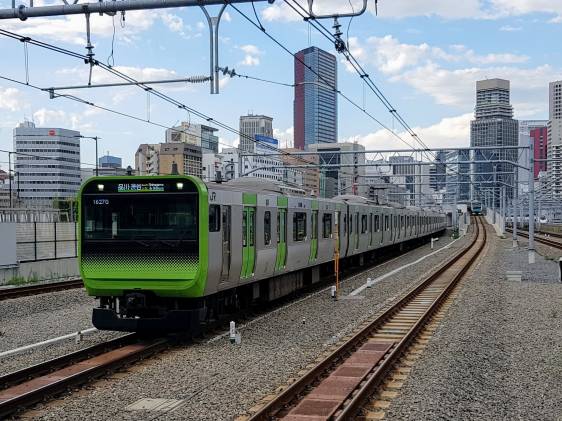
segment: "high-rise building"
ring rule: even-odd
[[[92,177],[97,175],[100,176],[119,176],[127,174],[127,169],[122,167],[122,159],[118,157],[107,154],[103,156],[98,159],[98,168],[86,167],[88,168],[81,168],[81,181],[83,182]]]
[[[431,165],[429,170],[430,174],[430,178],[429,182],[430,186],[433,190],[438,191],[445,187],[446,179],[446,166],[445,161],[447,153],[446,151],[438,151],[435,155],[435,162]]]
[[[166,130],[165,137],[166,135],[166,143],[185,143],[198,146],[208,151],[218,153],[218,137],[215,133],[219,129],[201,124],[191,124],[188,122],[183,122],[179,125]]]
[[[161,144],[140,144],[135,155],[135,171],[136,175],[158,175],[160,171],[159,170],[159,155]]]
[[[294,64],[294,80],[295,86],[294,109],[294,147],[302,150],[314,144],[336,143],[338,139],[337,108],[337,61],[335,56],[316,47],[310,47],[296,53]]]
[[[549,110],[548,135],[548,160],[547,171],[548,183],[550,183],[552,195],[556,198],[562,198],[562,81],[550,82],[549,89]]]
[[[170,142],[157,144],[141,144],[138,148],[135,157],[135,175],[169,175],[177,171],[177,174],[186,175],[193,175],[201,178],[203,176],[202,165],[202,148],[196,145],[187,142],[175,143]]]
[[[331,198],[337,195],[354,194],[366,197],[368,190],[364,184],[365,172],[365,147],[356,143],[338,143],[334,144],[312,144],[308,146],[309,151],[317,152],[323,152],[318,154],[320,167],[320,197]]]
[[[306,168],[302,168],[303,180],[303,188],[308,194],[312,194],[319,197],[319,176],[320,172],[317,165],[318,165],[319,159],[317,155],[299,156],[292,154],[301,150],[294,148],[287,148],[282,150],[282,152],[287,152],[287,154],[281,156],[284,166],[311,166]]]
[[[548,136],[548,120],[519,120],[519,146],[528,147],[531,139],[533,140],[534,157],[539,159],[546,158],[547,154]],[[524,167],[528,167],[529,158],[527,149],[520,149],[518,152],[518,162],[520,166],[517,171],[518,175],[519,194],[528,192],[528,171]],[[535,161],[534,178],[538,178],[538,173],[545,170],[548,167],[546,162]]]
[[[26,121],[15,128],[13,134],[14,140],[16,185],[17,195],[26,206],[32,206],[51,207],[55,200],[74,198],[81,184],[80,159],[80,133],[77,131],[59,128],[37,128],[34,123]]]
[[[389,181],[394,184],[405,188],[410,194],[409,199],[406,195],[406,204],[414,206],[421,206],[426,204],[431,195],[430,187],[428,182],[429,178],[429,166],[424,164],[410,156],[391,156],[388,160],[392,175]]]
[[[168,175],[176,173],[183,175],[190,175],[202,178],[202,154],[201,149],[199,146],[186,143],[165,143],[160,145],[158,164],[159,170],[161,175]]]
[[[513,108],[510,103],[510,81],[501,79],[489,79],[476,82],[476,97],[475,120],[471,121],[471,147],[518,146],[518,121],[513,119]],[[472,199],[476,200],[483,188],[493,188],[496,202],[499,206],[499,187],[506,186],[508,199],[513,196],[513,191],[509,186],[514,185],[514,165],[508,162],[496,162],[484,163],[480,162],[474,164],[473,169]],[[517,150],[495,149],[475,149],[473,157],[473,161],[508,161],[517,162]],[[496,184],[494,184],[494,169],[497,173]]]
[[[250,115],[240,117],[239,130],[241,134],[239,149],[245,152],[255,152],[255,136],[258,135],[266,136],[271,138],[273,135],[272,118],[264,115],[256,115],[248,114]]]
[[[548,135],[547,127],[538,127],[530,130],[530,137],[532,140],[534,157],[535,161],[534,166],[534,179],[538,179],[539,173],[547,171],[547,162],[542,160],[547,159]]]
[[[444,199],[444,203],[451,204],[455,203],[455,198],[457,203],[468,203],[470,200],[471,181],[470,170],[470,149],[460,149],[458,150],[450,151],[446,153],[444,161],[447,169],[446,174],[446,191]],[[484,185],[485,187],[489,187],[489,185]]]
[[[107,155],[100,157],[98,160],[99,167],[104,168],[121,168],[122,166],[122,159],[119,157],[112,156],[108,154]]]

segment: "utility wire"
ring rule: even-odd
[[[431,159],[436,159],[437,155],[428,149],[429,148],[415,132],[398,111],[394,107],[366,72],[364,68],[346,47],[343,53],[347,60],[354,69],[375,95],[412,138],[425,149],[424,154]],[[303,20],[313,27],[331,42],[335,42],[336,38],[326,27],[312,17],[306,9],[295,0],[291,0],[301,11],[297,10],[288,0],[283,0],[287,5],[303,18]],[[460,170],[453,170],[457,175],[461,175]],[[386,128],[391,133],[397,136],[393,130]],[[475,185],[471,180],[471,185]],[[403,142],[405,141],[398,136]]]
[[[77,96],[68,94],[55,94],[56,98],[62,98],[83,104],[84,105],[94,108],[122,117],[127,118],[161,128],[169,130],[178,133],[187,134],[196,138],[202,139],[202,137],[186,131],[160,123],[140,117],[91,102]],[[0,75],[0,79],[2,79],[17,84],[29,87],[42,92],[45,90],[37,85],[30,84],[8,77]],[[230,144],[218,141],[218,144],[229,148],[239,149]],[[270,157],[267,153],[262,154],[251,154],[254,156]],[[307,161],[304,158],[296,157],[300,160]],[[95,166],[95,164],[84,163],[87,165],[91,165]]]
[[[155,96],[179,108],[192,113],[209,123],[214,124],[234,134],[238,135],[241,139],[245,137],[256,144],[260,144],[263,148],[282,153],[290,156],[290,152],[285,152],[265,142],[262,142],[245,135],[240,131],[193,108],[153,88],[148,86],[121,72],[116,69],[94,59],[94,64],[105,70],[113,75],[133,84],[146,91],[150,91]],[[89,60],[87,56],[56,46],[8,31],[0,29],[0,34],[14,39],[21,40],[25,39],[30,43],[37,46],[82,60]],[[59,97],[70,97],[67,95],[59,95]],[[236,148],[243,152],[241,148]]]
[[[289,50],[283,43],[269,33],[266,29],[262,30],[258,24],[256,23],[237,7],[233,4],[228,2],[228,0],[224,0],[226,4],[228,4],[243,17],[254,26],[262,31],[267,37],[311,72],[317,76],[325,85],[338,94],[354,107],[358,109],[399,140],[411,148],[415,147],[408,142],[369,112],[365,110],[358,104],[340,90],[335,87],[334,84],[324,78],[310,66],[308,65],[294,53]]]
[[[411,127],[391,103],[366,72],[365,70],[349,50],[349,42],[346,47],[343,53],[347,60],[361,78],[387,109],[398,121],[408,134],[414,138],[423,148],[428,149],[428,147],[419,137]],[[289,7],[303,18],[308,24],[312,26],[331,42],[335,42],[336,38],[322,23],[315,20],[304,7],[295,0],[283,0]],[[288,1],[292,1],[300,10],[298,10]],[[434,154],[432,158],[437,158]]]

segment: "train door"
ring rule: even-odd
[[[222,206],[222,263],[221,278],[221,282],[228,280],[229,276],[229,272],[231,261],[231,206],[224,205],[226,206]]]
[[[319,210],[313,210],[311,216],[312,221],[311,222],[311,237],[310,256],[309,261],[311,262],[317,259],[318,249],[318,220]]]
[[[374,226],[373,215],[371,212],[369,215],[369,246],[371,247],[373,244],[374,230]]]
[[[355,236],[354,240],[355,240],[354,244],[354,248],[357,249],[359,248],[360,230],[361,229],[359,213],[357,211],[355,214]]]
[[[278,208],[277,217],[277,243],[278,241],[277,249],[276,264],[275,269],[276,271],[284,269],[286,265],[287,247],[287,209],[282,208]]]
[[[248,278],[252,276],[254,272],[255,260],[255,208],[251,207],[244,207],[243,214],[243,219],[242,223],[243,227],[243,238],[242,265],[241,278]]]

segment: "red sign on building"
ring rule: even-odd
[[[55,136],[56,134],[55,130],[54,129],[50,129],[48,132],[48,135],[51,136]]]

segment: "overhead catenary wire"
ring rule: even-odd
[[[97,104],[74,95],[66,94],[55,94],[55,97],[58,97],[80,103],[87,106],[101,110],[124,118],[128,118],[139,122],[148,124],[157,127],[174,131],[172,132],[188,134],[197,138],[202,139],[202,136],[198,136],[181,129],[151,120],[136,116],[132,114],[120,111],[101,105]],[[0,75],[0,79],[8,81],[17,84],[29,87],[37,90],[43,92],[43,88],[36,85],[30,84],[5,76]],[[229,148],[239,149],[232,145],[224,142],[219,141],[218,144]],[[268,156],[267,154],[263,154],[264,158]],[[307,160],[303,158],[298,158],[304,161]],[[86,164],[89,165],[95,166],[95,164]]]
[[[358,61],[349,50],[348,45],[344,47],[343,54],[347,61],[354,69],[363,81],[370,89],[391,114],[394,122],[394,117],[399,123],[412,138],[427,151],[422,152],[432,161],[438,158],[429,148],[395,108]],[[295,0],[283,0],[287,5],[303,18],[303,20],[313,27],[322,35],[332,43],[338,39],[321,23],[313,18],[303,6]],[[404,140],[395,133],[394,129],[384,128],[397,137],[399,137],[404,143]],[[294,3],[301,11],[297,10],[290,2]],[[453,171],[460,175],[458,170]],[[474,185],[471,180],[472,187]]]
[[[209,123],[213,124],[239,136],[240,138],[244,137],[266,149],[283,152],[281,150],[265,142],[261,142],[255,139],[245,135],[236,129],[181,102],[155,89],[150,87],[118,70],[94,59],[93,63],[99,67],[115,76],[133,84],[146,91],[150,91],[155,96],[177,107],[195,115]],[[88,56],[27,37],[0,28],[0,34],[18,40],[26,39],[31,44],[85,61],[89,60]],[[51,97],[70,97],[67,95],[54,95],[51,91]],[[85,103],[89,101],[80,100]],[[291,155],[287,151],[286,155]],[[234,147],[230,144],[229,147]],[[39,88],[45,90],[45,88]]]
[[[225,0],[229,5],[250,23],[261,31],[272,41],[306,68],[318,77],[318,79],[322,81],[325,86],[330,88],[355,108],[366,115],[384,129],[386,130],[399,140],[411,148],[414,146],[404,139],[397,133],[393,131],[386,125],[372,114],[365,110],[356,102],[324,78],[310,66],[307,64],[294,53],[289,50],[283,43],[269,33],[266,28],[262,29],[256,23],[237,7]]]

